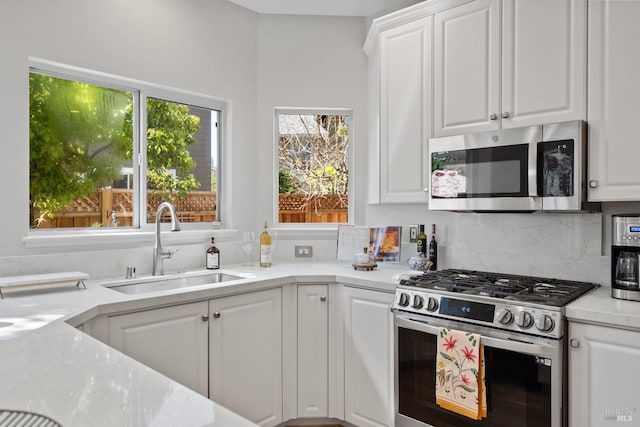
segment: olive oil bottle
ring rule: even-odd
[[[266,220],[265,222],[264,229],[260,237],[260,267],[270,267],[272,262],[271,245],[271,237],[268,231]]]
[[[425,233],[425,225],[421,224],[419,226],[419,233],[417,243],[417,251],[418,255],[423,254],[421,255],[427,256],[427,236]]]

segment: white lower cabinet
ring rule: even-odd
[[[107,321],[107,344],[180,383],[208,397],[208,324],[206,320],[209,304],[205,301],[109,317]]]
[[[640,356],[640,331],[635,331],[578,323],[569,323],[569,427],[596,427],[608,425],[640,425],[640,414],[638,410],[638,384],[640,384],[640,370],[636,369]]]
[[[281,287],[197,302],[93,319],[84,326],[88,333],[137,360],[262,426],[274,426],[294,418],[342,419],[358,427],[393,426],[393,324],[390,309],[394,297],[392,293],[356,288],[341,284],[292,284]]]
[[[277,288],[211,300],[209,301],[210,319],[210,375],[209,379],[211,399],[258,424],[265,426],[273,426],[282,423],[282,290]]]
[[[344,362],[345,420],[360,427],[393,425],[393,321],[390,309],[394,298],[394,294],[349,287],[345,287],[343,292],[344,304]]]
[[[328,284],[306,284],[297,286],[297,411],[297,417],[328,417],[328,400],[329,396],[328,379],[328,339],[329,333],[328,310]]]

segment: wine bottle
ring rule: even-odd
[[[267,227],[267,222],[265,221],[264,229],[260,237],[260,267],[270,267],[272,262],[271,247],[271,237],[269,234]]]
[[[425,227],[422,223],[419,226],[419,233],[417,243],[417,250],[418,254],[423,254],[425,257],[427,254],[427,236],[425,233]]]
[[[437,268],[438,246],[436,238],[435,224],[432,224],[432,236],[431,240],[429,244],[429,254],[428,258],[432,263],[429,269],[436,272]]]
[[[220,269],[220,253],[219,249],[215,246],[215,242],[212,236],[210,246],[206,252],[206,269]]]

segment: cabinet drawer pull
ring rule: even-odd
[[[202,316],[202,320],[203,322],[207,322],[209,319],[209,315],[207,314],[203,315]]]
[[[220,312],[214,312],[213,315],[214,319],[216,319],[220,318],[221,314]]]
[[[320,299],[321,302],[325,302],[327,301],[327,297],[325,296],[321,296]]]
[[[574,348],[578,348],[580,347],[580,343],[579,340],[575,339],[571,339],[570,342],[570,346]]]
[[[489,119],[493,121],[493,120],[497,120],[498,117],[497,114],[493,113],[495,114],[491,114],[489,118]]]
[[[509,112],[503,112],[501,116],[503,118],[509,118],[510,114],[509,116]]]
[[[592,188],[597,188],[598,184],[598,181],[596,180],[593,180],[589,181],[589,187]]]

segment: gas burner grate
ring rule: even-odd
[[[564,305],[599,285],[590,283],[495,273],[465,270],[455,270],[451,269],[434,272],[429,272],[402,280],[400,284],[404,286],[482,296],[515,301],[529,302],[559,307]]]

